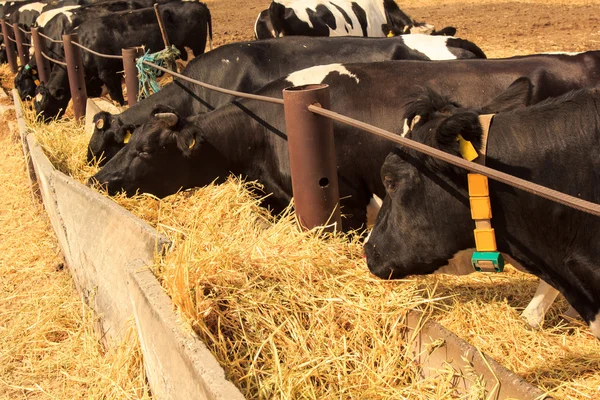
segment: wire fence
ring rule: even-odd
[[[398,144],[415,150],[427,155],[441,160],[463,169],[483,175],[491,179],[542,197],[552,201],[595,216],[600,216],[600,204],[593,203],[534,183],[464,159],[382,129],[367,123],[351,118],[316,105],[309,105],[308,110],[313,113],[324,117],[365,131],[384,138]],[[226,89],[197,80],[156,64],[143,60],[143,64],[169,74],[175,78],[200,86],[206,89],[215,91],[231,96],[275,104],[284,105],[284,99],[253,94]],[[125,61],[123,55],[112,55],[100,53],[82,45],[75,41],[71,41],[72,44],[83,50],[100,57]],[[68,68],[68,64],[51,57],[41,51],[42,56],[49,61]],[[41,37],[54,43],[64,43],[64,40],[56,40],[38,32]],[[8,37],[11,41],[16,43],[15,39]],[[30,33],[24,29],[24,33]]]

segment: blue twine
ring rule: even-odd
[[[138,95],[138,99],[148,97],[152,94],[157,92],[161,89],[157,81],[157,76],[158,70],[143,63],[145,61],[167,68],[174,63],[175,59],[180,56],[180,52],[173,44],[171,47],[155,53],[149,53],[149,51],[137,59],[136,66],[138,73],[139,86]]]

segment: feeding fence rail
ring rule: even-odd
[[[283,99],[246,93],[223,88],[193,79],[179,73],[143,59],[143,64],[209,90],[217,91],[231,96],[270,103],[284,106],[296,213],[304,227],[327,226],[331,229],[340,228],[341,224],[332,121],[336,121],[365,131],[467,170],[558,203],[595,216],[600,216],[600,205],[548,188],[482,165],[474,163],[372,125],[329,110],[329,93],[327,85],[311,85],[283,90]],[[56,40],[44,35],[34,28],[29,32],[14,24],[12,28],[13,40],[8,24],[0,19],[3,37],[17,44],[20,61],[24,65],[24,33],[31,36],[41,81],[47,84],[49,72],[48,61],[67,67],[76,118],[84,117],[87,98],[80,49],[100,57],[123,60],[129,106],[136,104],[139,83],[135,59],[143,54],[142,46],[122,50],[122,55],[112,55],[99,53],[78,43],[76,34],[63,35],[62,40]],[[47,56],[47,49],[42,38],[55,43],[62,43],[65,51],[65,63]],[[16,73],[16,60],[14,49],[6,43],[7,58],[11,64],[11,50]]]

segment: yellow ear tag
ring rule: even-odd
[[[459,141],[459,149],[462,157],[468,161],[472,161],[474,160],[479,156],[477,152],[471,142],[466,140],[459,134],[457,138],[457,141]]]
[[[387,37],[394,37],[395,36],[393,32],[390,30],[390,31],[387,35]]]
[[[191,149],[195,146],[196,142],[195,138],[194,138],[191,143],[188,147],[190,149]]]
[[[129,142],[132,135],[130,131],[128,131],[130,130],[126,131],[124,138],[123,143],[126,144]]]
[[[38,86],[40,85],[40,81],[37,79],[35,80],[34,81],[35,85]]]

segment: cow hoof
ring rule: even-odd
[[[542,328],[544,321],[544,315],[540,314],[541,313],[534,311],[536,310],[529,310],[525,309],[521,315],[521,316],[527,323],[530,327],[536,330],[540,330]]]

